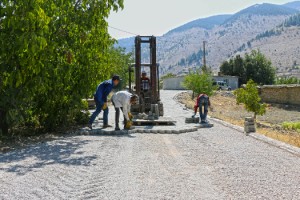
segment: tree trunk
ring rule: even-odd
[[[8,125],[6,121],[6,116],[7,112],[3,110],[0,109],[0,129],[3,135],[8,135],[8,129],[9,131]]]

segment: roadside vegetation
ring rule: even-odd
[[[289,130],[296,131],[300,133],[300,122],[284,122],[282,126],[283,126],[284,129]]]
[[[187,108],[192,109],[195,103],[196,98],[199,93],[205,93],[209,95],[212,103],[213,111],[208,114],[212,117],[217,118],[239,126],[244,126],[244,117],[254,116],[257,122],[258,132],[272,138],[300,147],[300,118],[299,114],[300,108],[289,106],[289,107],[273,104],[266,104],[262,102],[257,89],[257,85],[270,84],[296,84],[300,81],[296,78],[275,78],[275,71],[270,61],[259,51],[252,51],[252,53],[247,55],[243,58],[239,56],[224,62],[221,67],[220,71],[225,75],[239,76],[242,84],[247,84],[242,87],[234,91],[216,91],[212,86],[212,78],[210,73],[200,72],[190,74],[185,78],[184,83],[187,89],[193,91],[182,93],[176,97],[178,101],[186,105]]]
[[[125,54],[123,49],[117,49],[113,46],[115,41],[110,36],[107,31],[108,25],[106,20],[111,11],[117,11],[123,8],[123,0],[83,1],[48,1],[44,0],[34,1],[15,1],[8,0],[0,2],[0,41],[1,45],[0,58],[0,136],[9,137],[19,132],[31,135],[38,129],[37,133],[55,131],[63,127],[69,127],[85,123],[88,115],[87,111],[87,103],[81,99],[91,97],[98,83],[109,78],[115,73],[120,74],[126,83],[128,64],[131,58],[131,54]]]
[[[293,84],[300,84],[300,79],[299,79],[295,77],[277,77],[275,83],[277,85]]]
[[[266,58],[264,54],[263,54],[259,51],[253,50],[249,55],[247,52],[244,58],[239,55],[238,55],[234,58],[233,58],[228,61],[224,61],[221,66],[220,68],[220,72],[224,75],[234,76],[238,76],[239,78],[239,82],[242,86],[242,84],[246,84],[249,80],[253,80],[256,83],[260,85],[266,85],[273,84],[275,81],[275,69],[272,65],[271,61]]]
[[[266,104],[262,103],[261,104],[261,99],[258,92],[257,88],[257,84],[255,84],[253,80],[249,80],[246,85],[245,88],[240,88],[234,91],[234,94],[236,97],[237,104],[244,104],[244,108],[249,112],[253,112],[254,114],[254,119],[256,122],[256,116],[259,115],[263,116],[266,112]]]
[[[183,84],[184,87],[189,90],[192,90],[195,95],[199,94],[204,93],[210,96],[212,95],[217,88],[217,86],[213,86],[213,79],[211,73],[207,72],[206,68],[203,69],[199,71],[193,72],[185,76]]]

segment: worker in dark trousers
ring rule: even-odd
[[[209,96],[206,94],[200,94],[197,98],[194,108],[194,115],[191,117],[195,117],[195,116],[197,113],[198,106],[199,107],[200,117],[200,123],[208,123],[207,119],[208,107],[211,107],[211,102],[210,104]]]
[[[107,98],[111,91],[112,91],[113,87],[118,85],[120,81],[120,77],[118,75],[114,75],[112,78],[112,79],[105,81],[101,83],[97,86],[96,92],[94,95],[94,100],[96,104],[96,109],[90,118],[89,123],[89,128],[92,129],[92,124],[103,109],[103,128],[111,127],[112,126],[108,125],[108,112],[109,112],[107,104]]]
[[[116,113],[115,116],[115,129],[116,131],[120,130],[119,125],[120,109],[122,110],[124,118],[124,129],[130,129],[132,125],[131,121],[133,117],[131,113],[130,114],[131,106],[131,105],[135,105],[137,103],[138,99],[137,95],[134,95],[126,91],[119,91],[112,96],[112,102],[115,108]]]

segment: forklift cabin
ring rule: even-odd
[[[135,63],[129,66],[129,91],[139,96],[139,104],[131,106],[131,112],[134,114],[145,113],[149,113],[151,110],[151,104],[158,104],[159,112],[159,116],[163,116],[164,112],[163,111],[163,105],[160,100],[159,77],[159,65],[156,61],[156,37],[152,36],[136,36],[135,41]],[[149,44],[150,52],[150,58],[149,63],[142,63],[142,44]],[[142,85],[142,78],[141,80],[142,71],[147,71],[149,72],[148,76],[150,79],[149,89],[147,91],[143,90]],[[132,87],[131,82],[132,73],[134,73],[134,87]]]

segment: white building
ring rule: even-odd
[[[172,78],[164,79],[163,84],[163,89],[166,90],[183,90],[185,89],[182,84],[184,79],[184,76],[180,76]],[[226,82],[228,86],[230,86],[233,91],[239,87],[239,77],[235,76],[213,76],[213,80],[216,81],[222,81]]]

